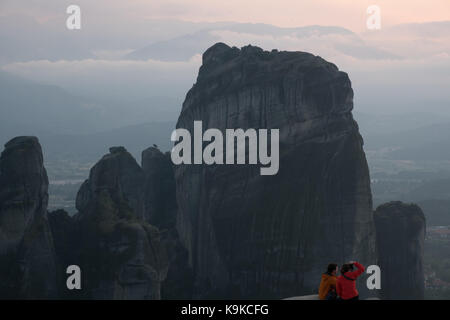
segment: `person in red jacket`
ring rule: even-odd
[[[365,270],[364,266],[354,261],[344,264],[341,268],[341,274],[338,278],[336,284],[336,288],[338,296],[343,300],[359,300],[359,294],[356,288],[356,280]],[[358,270],[353,271],[355,265]]]

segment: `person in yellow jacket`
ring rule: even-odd
[[[329,264],[326,272],[322,274],[321,282],[319,288],[319,299],[322,300],[335,300],[337,297],[336,290],[336,286],[338,266],[337,264]]]

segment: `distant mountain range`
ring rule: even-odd
[[[48,140],[54,142],[62,136],[67,138],[73,136],[80,136],[93,133],[99,133],[121,127],[128,127],[140,123],[156,122],[163,119],[170,120],[180,108],[171,97],[156,97],[152,100],[140,101],[125,104],[118,102],[100,101],[72,94],[57,86],[45,85],[31,81],[0,71],[0,143],[4,143],[13,137],[19,135],[38,135],[44,137],[54,137]],[[154,106],[162,106],[160,109]]]
[[[88,108],[90,102],[83,98],[74,96],[59,87],[41,84],[26,80],[4,72],[0,72],[0,137],[28,134],[47,132],[81,132],[99,125],[99,113],[94,110]],[[89,112],[89,116],[85,115]]]
[[[239,34],[254,37],[261,37],[288,38],[299,39],[311,37],[340,36],[348,40],[332,44],[336,50],[346,54],[360,58],[397,58],[399,57],[381,49],[367,45],[358,35],[347,29],[341,27],[331,26],[309,26],[293,28],[283,28],[265,24],[235,23],[225,26],[217,26],[204,29],[191,34],[187,34],[163,41],[158,41],[139,49],[137,49],[125,55],[123,59],[142,60],[146,60],[151,59],[165,61],[185,61],[193,56],[202,52],[213,43],[221,41],[231,41],[225,37]]]
[[[112,146],[124,146],[137,159],[141,158],[140,152],[155,143],[161,151],[169,151],[173,145],[170,140],[171,134],[175,127],[175,122],[167,121],[165,122],[153,122],[119,128],[95,133],[85,134],[61,135],[42,135],[40,139],[45,155],[47,159],[73,159],[82,162],[94,161],[100,157]]]

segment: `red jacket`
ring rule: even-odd
[[[340,298],[344,300],[350,299],[359,295],[359,294],[356,288],[356,281],[348,280],[342,275],[340,275],[337,280],[336,287],[337,293]],[[359,276],[363,273],[365,269],[362,265],[355,261],[354,265],[356,266],[357,270],[345,273],[344,275],[348,278],[356,280],[358,276]]]

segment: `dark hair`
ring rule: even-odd
[[[341,268],[341,274],[343,274],[349,271],[352,271],[353,269],[353,264],[349,263],[345,264],[343,264]]]
[[[326,274],[331,275],[333,271],[335,271],[338,265],[333,263],[332,263],[328,265],[327,269]]]

